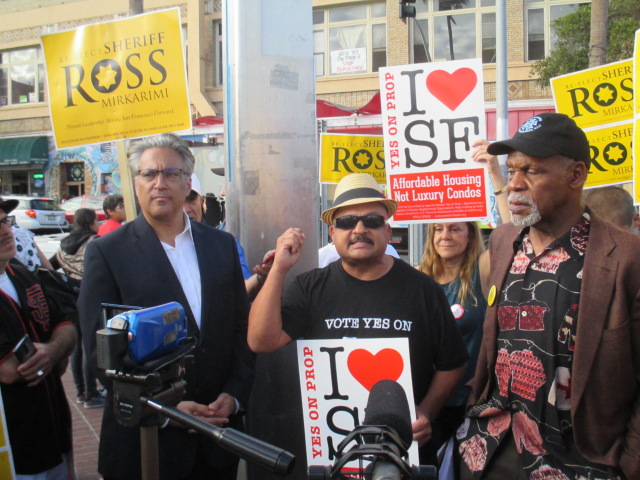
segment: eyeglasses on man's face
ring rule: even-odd
[[[150,182],[155,181],[159,174],[162,174],[165,180],[169,182],[175,182],[179,181],[186,172],[179,168],[168,168],[163,170],[149,169],[144,169],[138,170],[138,175],[144,182]]]
[[[348,230],[349,229],[354,229],[361,220],[365,228],[370,229],[378,229],[384,226],[386,222],[386,220],[384,216],[377,214],[368,214],[370,215],[361,216],[347,215],[339,217],[334,220],[334,224],[335,228]]]

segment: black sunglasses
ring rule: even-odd
[[[354,229],[361,220],[365,228],[370,229],[377,229],[382,227],[386,224],[386,220],[384,216],[377,214],[368,214],[370,215],[362,216],[346,215],[334,219],[334,226],[339,229]]]

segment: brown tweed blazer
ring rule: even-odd
[[[640,238],[611,225],[592,213],[590,234],[584,265],[572,378],[571,410],[575,441],[579,452],[590,461],[621,468],[628,479],[640,479]],[[480,404],[488,398],[494,386],[498,328],[497,299],[486,311],[483,341],[477,366],[474,387],[469,401],[470,405]],[[491,269],[489,286],[495,285],[499,293],[513,260],[513,242],[522,228],[508,224],[497,228],[490,238]]]

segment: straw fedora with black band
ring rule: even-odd
[[[362,173],[354,173],[346,176],[339,182],[336,189],[334,203],[332,207],[322,212],[321,219],[327,224],[332,225],[333,221],[333,216],[337,209],[347,206],[373,202],[379,202],[384,205],[390,218],[395,213],[398,207],[398,202],[385,197],[376,181],[371,175]]]

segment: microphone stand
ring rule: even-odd
[[[165,403],[177,405],[186,391],[186,383],[181,377],[181,370],[190,358],[181,356],[179,352],[168,357],[155,371],[145,372],[107,369],[105,373],[107,377],[113,379],[114,407],[116,418],[120,424],[130,427],[140,425],[142,476],[143,480],[159,480],[158,435],[158,426],[163,424],[166,417],[211,438],[222,448],[277,475],[284,476],[290,473],[295,463],[295,458],[291,453],[231,428],[221,428],[204,422]]]

